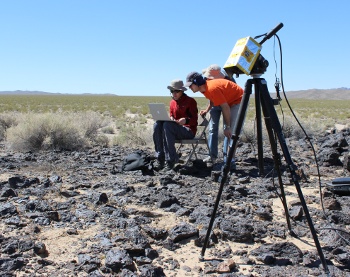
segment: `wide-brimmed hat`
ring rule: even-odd
[[[208,79],[221,79],[225,78],[225,76],[223,72],[222,73],[221,68],[220,66],[216,64],[213,64],[208,67],[209,68],[203,69],[203,76],[207,78]]]
[[[188,89],[186,88],[185,88],[182,80],[178,79],[171,81],[170,85],[166,87],[170,90],[180,90],[185,91]]]

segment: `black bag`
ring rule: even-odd
[[[129,171],[142,170],[143,173],[151,170],[152,169],[151,160],[150,156],[144,153],[144,152],[140,150],[138,151],[130,154],[124,158],[122,166],[122,171]]]

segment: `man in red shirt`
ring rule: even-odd
[[[172,99],[170,102],[170,118],[174,121],[156,121],[154,125],[153,139],[157,158],[159,165],[158,169],[163,168],[166,160],[166,170],[172,169],[179,158],[176,152],[175,144],[175,140],[188,139],[193,139],[197,131],[198,119],[198,113],[197,102],[192,98],[188,96],[183,92],[187,90],[183,85],[183,80],[173,80],[169,86],[167,87],[170,91]]]
[[[212,80],[204,78],[200,73],[196,72],[192,72],[187,75],[186,82],[185,86],[190,88],[194,93],[199,91],[208,99],[210,100],[209,110],[212,106],[220,106],[222,110],[223,117],[225,126],[224,131],[224,135],[229,139],[231,138],[234,127],[235,120],[236,120],[239,109],[240,104],[244,90],[239,86],[235,83],[229,80],[223,79],[212,79]]]

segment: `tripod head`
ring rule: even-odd
[[[257,38],[263,36],[265,37],[259,42],[261,43],[256,42],[253,38],[249,37],[238,40],[223,68],[225,70],[229,77],[233,77],[235,73],[237,78],[239,75],[244,73],[248,75],[260,75],[264,73],[268,67],[269,63],[260,53],[262,47],[261,46],[265,41],[269,39],[279,31],[283,27],[283,23],[279,23],[279,24],[269,32],[254,38]]]

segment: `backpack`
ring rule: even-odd
[[[151,157],[140,150],[137,150],[139,151],[130,154],[125,157],[122,164],[122,171],[130,171],[141,170],[144,175],[148,172],[152,171]]]

